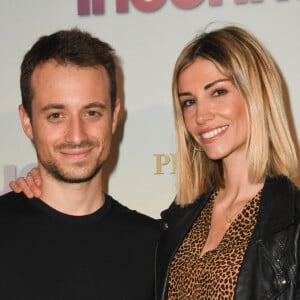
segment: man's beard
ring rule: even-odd
[[[98,163],[84,176],[76,176],[76,174],[72,175],[73,174],[68,174],[61,169],[57,163],[49,161],[43,161],[39,160],[42,165],[47,171],[49,174],[58,180],[67,183],[75,183],[73,184],[87,182],[93,179],[98,173],[102,167],[104,163],[105,162],[99,163]],[[76,167],[75,165],[74,170]]]
[[[64,171],[59,162],[53,159],[51,160],[46,160],[42,159],[38,152],[37,153],[38,159],[41,164],[51,176],[55,178],[60,181],[67,183],[82,183],[87,182],[93,179],[98,173],[102,167],[105,161],[98,159],[94,162],[94,166],[92,167],[90,171],[85,174],[80,175],[76,174],[81,170],[85,171],[84,170],[86,162],[80,162],[74,163],[73,168],[76,172]],[[99,147],[99,145],[89,141],[84,141],[78,145],[72,144],[64,144],[57,147],[56,150],[78,149],[86,147]],[[100,157],[101,153],[100,151],[99,155]],[[76,169],[79,169],[77,173]],[[70,168],[73,166],[69,167]]]

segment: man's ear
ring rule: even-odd
[[[23,130],[27,137],[31,140],[33,140],[33,136],[32,129],[31,120],[24,108],[22,104],[20,104],[18,110],[19,108],[19,115],[21,122]]]
[[[114,109],[112,119],[112,132],[114,133],[116,130],[117,125],[118,121],[118,117],[120,109],[120,99],[117,98],[116,100]]]

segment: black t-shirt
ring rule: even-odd
[[[27,199],[24,195],[11,192],[0,197],[0,300],[7,300],[97,300],[133,300],[154,299],[154,256],[156,243],[159,235],[159,226],[156,220],[126,208],[109,196],[105,196],[105,204],[97,211],[87,216],[72,216],[61,213],[53,209],[38,199]]]

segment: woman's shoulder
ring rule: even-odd
[[[193,203],[183,206],[179,205],[176,201],[176,197],[167,209],[161,212],[161,216],[162,220],[168,221],[172,220],[176,220],[182,216],[184,216],[195,211],[201,210],[207,202],[208,201],[213,190],[209,190],[209,191],[197,197]]]
[[[276,176],[272,177],[267,177],[266,180],[265,184],[264,189],[267,194],[269,193],[274,194],[276,193],[276,195],[281,196],[285,195],[288,196],[292,196],[298,198],[300,197],[300,187],[293,181],[287,177],[285,176]]]
[[[292,185],[294,190],[295,196],[295,206],[297,218],[299,223],[300,223],[300,187],[293,182]]]
[[[262,203],[264,211],[271,209],[273,214],[274,213],[285,218],[290,215],[293,219],[295,215],[298,220],[300,219],[300,187],[293,181],[287,177],[283,176],[277,176],[275,177],[268,177],[266,180],[262,195],[264,201]]]

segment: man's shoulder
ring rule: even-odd
[[[0,196],[0,207],[10,206],[20,204],[26,200],[27,199],[23,193],[16,193],[12,191],[1,195]]]
[[[20,217],[26,216],[30,210],[29,199],[22,193],[9,192],[0,196],[0,221],[1,223],[6,222],[12,223],[17,219],[15,218],[20,219]]]
[[[153,218],[135,210],[129,208],[119,202],[112,197],[108,195],[106,195],[107,199],[110,201],[111,205],[111,212],[114,217],[123,222],[126,222],[129,226],[133,226],[146,227],[151,228],[155,230],[159,230],[159,221]]]

